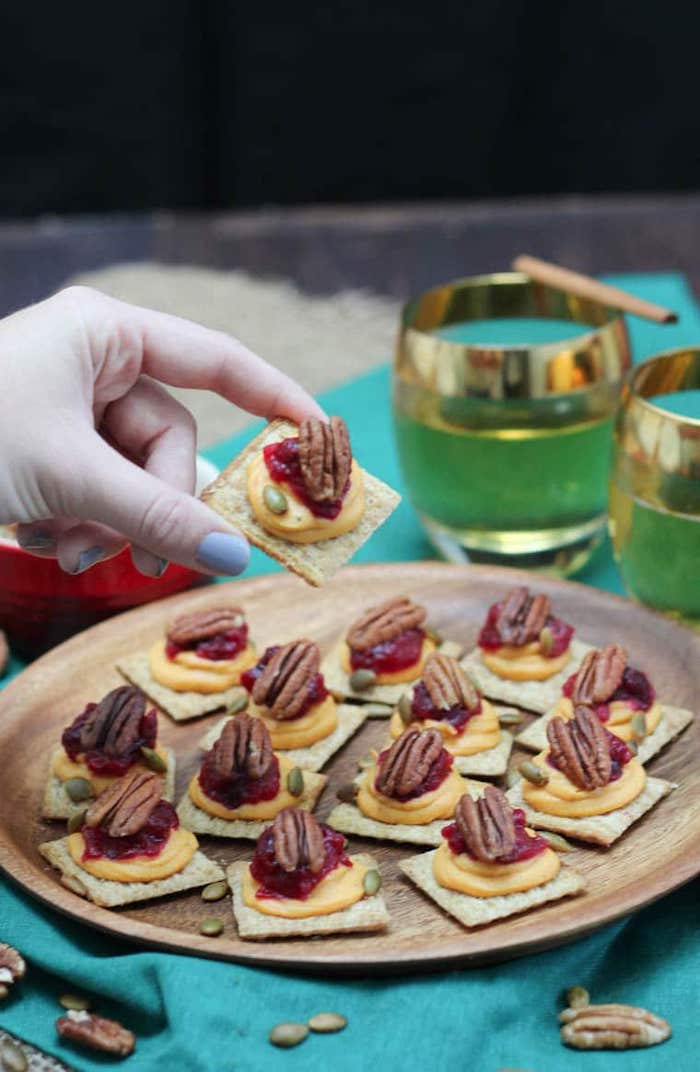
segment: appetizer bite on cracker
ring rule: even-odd
[[[387,926],[389,918],[380,890],[381,880],[372,857],[364,854],[347,856],[345,837],[324,824],[320,824],[310,812],[289,806],[279,813],[272,824],[260,835],[252,861],[233,863],[226,873],[233,893],[233,909],[240,937],[246,939],[318,935],[381,930]]]
[[[559,857],[542,837],[526,827],[524,811],[511,807],[504,793],[495,787],[488,785],[480,799],[474,799],[468,794],[461,797],[455,808],[453,821],[442,829],[443,841],[436,850],[400,862],[401,870],[428,896],[466,927],[482,925],[582,891],[586,887],[583,878],[571,868],[562,866]]]
[[[311,417],[298,426],[281,418],[271,422],[201,495],[202,500],[242,531],[250,542],[316,587],[322,585],[344,564],[395,509],[401,498],[396,492],[361,468],[353,457],[345,421],[335,416],[327,422]]]

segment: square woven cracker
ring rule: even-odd
[[[78,878],[86,888],[88,899],[101,907],[114,908],[140,901],[148,900],[189,889],[196,888],[224,878],[224,871],[219,865],[210,860],[198,850],[184,869],[168,878],[154,881],[125,883],[105,880],[94,877],[74,862],[67,848],[67,837],[59,840],[38,845],[39,852],[56,868],[63,874]]]
[[[592,650],[592,646],[574,638],[571,643],[570,650],[571,657],[564,668],[557,674],[545,681],[530,681],[520,682],[505,680],[490,671],[482,662],[480,648],[476,648],[461,660],[461,665],[469,674],[480,691],[489,698],[543,714],[550,710],[559,700],[563,684],[571,674],[577,670],[588,651]]]
[[[506,792],[506,796],[513,807],[523,809],[529,826],[562,834],[566,836],[606,847],[612,844],[633,824],[676,787],[673,783],[648,776],[642,793],[633,801],[624,807],[604,815],[584,818],[571,818],[549,815],[531,808],[525,801],[522,794],[522,780]]]
[[[153,679],[150,670],[148,653],[136,653],[118,659],[116,669],[129,681],[140,688],[150,700],[177,722],[190,720],[227,708],[241,692],[241,685],[236,685],[223,692],[212,694],[204,694],[193,692],[178,692],[162,685]]]
[[[386,929],[390,919],[382,894],[378,893],[362,900],[345,909],[322,916],[311,917],[304,919],[287,919],[267,915],[244,904],[241,895],[242,879],[248,865],[244,860],[230,864],[227,870],[227,879],[232,890],[233,910],[240,938],[254,940],[300,936],[309,937],[340,933],[377,931]],[[350,859],[371,868],[376,867],[376,861],[368,854],[356,854]]]
[[[319,771],[328,761],[357,731],[366,719],[366,714],[360,705],[341,705],[337,707],[338,724],[335,730],[326,737],[307,747],[287,750],[275,749],[291,762],[305,771]],[[207,752],[218,739],[228,718],[224,718],[216,722],[200,739],[198,747]]]
[[[270,824],[271,820],[258,821],[246,820],[228,820],[213,816],[196,806],[187,792],[178,805],[177,814],[183,827],[197,834],[207,834],[218,837],[237,838],[256,840],[259,836]],[[295,801],[295,806],[312,812],[327,782],[326,776],[307,771],[304,775],[304,792]]]
[[[523,892],[484,898],[475,897],[444,888],[438,884],[433,873],[434,850],[399,862],[400,869],[426,894],[446,912],[468,928],[484,925],[499,919],[526,911],[551,901],[582,892],[587,887],[584,878],[568,866],[562,866],[557,876],[548,882]]]
[[[364,470],[365,509],[359,525],[351,531],[339,536],[309,544],[295,544],[267,532],[256,519],[247,495],[247,475],[249,462],[266,446],[298,435],[298,425],[284,419],[276,419],[268,424],[201,494],[201,499],[239,529],[251,543],[314,586],[321,586],[345,564],[397,507],[401,498],[393,489]]]
[[[73,802],[65,791],[63,782],[54,774],[50,773],[43,798],[41,811],[42,817],[49,819],[68,819],[85,809],[87,802]],[[164,776],[163,799],[173,803],[175,787],[175,756],[171,749],[165,748],[167,755],[167,770]],[[51,753],[49,768],[51,772],[54,756],[63,750],[59,744]]]
[[[663,705],[661,718],[655,730],[639,742],[638,760],[644,764],[656,755],[671,741],[690,725],[694,717],[693,713],[686,709]],[[521,746],[539,752],[547,747],[546,726],[555,714],[554,710],[536,720],[517,736],[516,741]]]
[[[510,733],[502,729],[500,733],[500,739],[499,744],[488,750],[468,756],[454,756],[454,768],[461,774],[482,777],[495,778],[505,774],[513,744],[513,738]]]

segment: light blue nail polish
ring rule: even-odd
[[[104,548],[95,546],[80,553],[77,563],[76,568],[71,571],[75,575],[82,573],[100,561],[104,556]]]
[[[249,545],[245,539],[237,535],[214,532],[206,536],[201,542],[196,553],[196,561],[206,569],[223,575],[234,576],[243,572],[248,564],[250,553]]]
[[[161,578],[167,569],[169,564],[169,560],[162,558],[157,558],[157,570],[156,577]]]

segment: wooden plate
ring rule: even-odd
[[[420,968],[510,958],[566,942],[650,902],[692,878],[700,869],[700,725],[696,723],[652,762],[652,771],[681,785],[609,850],[580,849],[568,856],[588,877],[590,892],[469,933],[414,889],[398,870],[398,860],[419,850],[353,839],[352,848],[372,851],[380,860],[392,922],[387,934],[253,943],[239,941],[228,903],[205,905],[196,892],[118,911],[101,909],[67,891],[37,851],[38,842],[63,835],[63,824],[43,823],[36,817],[46,775],[45,758],[74,714],[120,681],[113,665],[118,656],[150,646],[176,609],[194,609],[226,596],[245,607],[258,646],[306,635],[327,648],[351,618],[368,606],[396,593],[406,593],[429,608],[430,622],[446,636],[472,646],[489,604],[515,583],[532,583],[532,577],[504,569],[420,563],[352,567],[317,593],[287,574],[235,582],[222,589],[194,592],[121,615],[80,634],[37,661],[0,693],[0,750],[3,757],[3,796],[6,803],[0,818],[0,865],[31,895],[92,926],[151,946],[233,960],[349,972],[368,969]],[[579,637],[593,643],[624,642],[634,663],[648,672],[663,700],[692,708],[700,694],[700,639],[677,625],[617,597],[577,584],[537,579],[537,587],[551,596],[558,614],[576,625]],[[386,722],[372,720],[329,765],[330,781],[318,814],[324,818],[335,801],[333,789],[355,775],[357,760],[386,738]],[[178,792],[182,792],[198,760],[196,741],[215,716],[178,726],[161,716],[161,738],[176,749],[179,761]],[[203,850],[222,862],[251,857],[252,844],[201,838]],[[199,921],[212,913],[226,918],[225,934],[214,940],[198,935]]]

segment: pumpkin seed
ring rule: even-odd
[[[521,724],[525,718],[524,714],[515,710],[503,710],[498,712],[498,719],[501,726],[515,726]]]
[[[234,697],[228,707],[227,712],[230,715],[234,715],[242,711],[248,706],[249,698],[247,692],[243,692]]]
[[[382,884],[382,880],[380,872],[376,869],[370,869],[365,874],[363,878],[363,887],[364,893],[368,896],[373,896],[378,892]]]
[[[68,874],[61,875],[61,884],[66,888],[77,895],[83,897],[87,897],[87,889],[83,882],[76,876]]]
[[[587,1007],[590,1003],[590,995],[586,989],[577,985],[567,989],[565,996],[568,1007],[573,1008],[582,1008]]]
[[[358,763],[358,769],[364,770],[369,768],[375,765],[376,761],[376,757],[373,755],[368,755],[361,758]]]
[[[341,1014],[333,1012],[321,1012],[311,1017],[308,1022],[308,1026],[311,1031],[318,1033],[330,1033],[339,1031],[345,1028],[348,1022],[347,1018]]]
[[[224,880],[211,883],[204,887],[201,892],[201,899],[206,902],[213,902],[218,901],[225,897],[229,890],[228,883]]]
[[[78,1011],[86,1011],[90,1009],[91,1005],[90,999],[82,995],[67,993],[59,996],[59,1003],[64,1009]]]
[[[344,803],[354,804],[358,791],[358,786],[353,783],[345,783],[338,788],[336,792],[337,799]]]
[[[350,675],[349,682],[351,689],[355,691],[364,691],[374,685],[376,681],[377,675],[374,670],[367,668],[361,668],[356,670]]]
[[[269,1041],[274,1045],[283,1048],[290,1048],[299,1044],[305,1040],[309,1033],[309,1027],[305,1024],[294,1022],[284,1022],[276,1025],[272,1028],[269,1034]]]
[[[263,489],[263,500],[267,508],[273,513],[280,516],[288,511],[288,500],[284,493],[278,488],[271,484],[266,484]]]
[[[551,628],[546,626],[540,631],[539,638],[541,653],[546,656],[550,655],[553,648],[554,638]]]
[[[67,825],[67,830],[69,834],[75,833],[81,829],[84,824],[87,808],[84,808],[72,814],[68,820]]]
[[[549,780],[548,774],[539,766],[530,760],[526,760],[519,765],[518,770],[523,778],[538,786],[543,786],[547,784]]]
[[[67,780],[64,784],[64,789],[72,802],[77,803],[84,801],[92,797],[93,793],[91,784],[87,779],[80,777],[76,777]]]
[[[633,717],[631,721],[631,728],[635,738],[642,738],[647,735],[648,729],[646,717],[644,712],[638,711]]]
[[[539,835],[555,850],[561,852],[568,852],[573,850],[573,846],[561,835],[547,831],[538,831]]]
[[[211,917],[203,920],[200,926],[200,933],[205,936],[211,937],[215,937],[221,934],[224,929],[224,922],[220,919],[215,917]]]
[[[287,779],[287,788],[289,793],[295,797],[299,797],[303,794],[305,786],[303,771],[298,767],[294,767],[289,772]]]
[[[148,768],[154,772],[163,774],[167,772],[167,764],[155,749],[144,746],[142,746],[140,750],[143,759]]]
[[[28,1061],[24,1053],[15,1043],[9,1040],[5,1040],[2,1044],[0,1051],[0,1061],[3,1072],[27,1072],[29,1066]]]
[[[439,653],[447,657],[458,659],[462,653],[463,649],[463,646],[453,641],[448,640],[442,642],[439,646]]]
[[[410,724],[413,720],[412,700],[408,693],[404,693],[401,697],[398,703],[398,711],[402,722],[406,725]]]
[[[365,705],[365,711],[368,717],[375,718],[387,717],[391,716],[393,710],[391,706],[383,703],[372,703]]]
[[[638,741],[631,739],[625,743],[628,749],[632,754],[636,756],[639,751]]]

